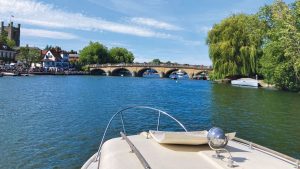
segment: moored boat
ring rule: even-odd
[[[3,76],[19,76],[19,73],[9,72],[2,72]]]
[[[226,169],[230,168],[245,169],[286,169],[299,168],[299,160],[293,158],[262,146],[250,142],[239,138],[235,137],[235,133],[231,133],[225,134],[222,129],[214,127],[208,130],[189,132],[184,125],[171,115],[161,110],[149,107],[141,106],[127,108],[115,113],[108,123],[103,135],[98,151],[82,166],[82,169],[135,169],[181,169],[185,168],[192,169]],[[135,135],[127,136],[123,115],[130,109],[147,109],[158,114],[156,130],[151,130]],[[159,131],[160,125],[160,119],[163,114],[177,123],[182,128],[183,132]],[[112,121],[117,117],[120,118],[122,126],[120,133],[121,137],[114,138],[104,142]],[[141,111],[144,113],[147,111]]]
[[[259,87],[259,83],[258,80],[249,78],[240,78],[242,79],[232,80],[231,83],[232,85],[243,86],[258,87]]]

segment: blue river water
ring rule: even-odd
[[[41,168],[80,168],[88,158],[96,152],[102,135],[109,119],[116,111],[129,106],[140,105],[151,106],[168,112],[179,120],[190,130],[203,130],[215,126],[221,127],[227,132],[236,131],[238,136],[281,152],[296,158],[300,158],[300,94],[272,90],[232,87],[231,85],[215,84],[208,81],[178,80],[178,82],[168,79],[148,78],[111,77],[91,76],[34,76],[30,77],[0,77],[0,169],[11,169],[20,168],[24,169]],[[131,114],[125,114],[125,124],[129,133],[135,134],[143,130],[155,129],[156,115],[140,110]],[[174,123],[169,123],[166,118],[162,118],[161,129],[170,130],[180,130]],[[121,129],[119,121],[115,121],[108,138],[119,136]]]

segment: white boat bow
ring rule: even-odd
[[[138,106],[124,109],[120,111],[113,116],[109,122],[103,136],[99,147],[99,151],[92,156],[82,167],[82,169],[186,169],[226,169],[230,168],[243,169],[292,169],[299,168],[299,160],[293,158],[275,151],[239,138],[234,137],[232,133],[226,135],[226,143],[223,148],[216,148],[216,144],[223,140],[219,138],[218,128],[213,128],[209,131],[191,132],[187,132],[186,128],[176,119],[167,113],[157,109],[142,106]],[[158,112],[157,131],[143,132],[137,135],[126,136],[123,115],[123,111],[134,108],[144,108],[154,110]],[[110,139],[103,144],[107,130],[111,122],[117,115],[120,115],[123,126],[121,137]],[[162,113],[174,120],[183,128],[184,132],[168,132],[158,131],[160,120]],[[180,144],[180,140],[186,143],[190,141],[180,139],[181,134],[186,139],[191,139],[192,145]],[[200,145],[194,145],[195,139],[200,139]],[[213,140],[214,135],[220,139]],[[169,141],[164,140],[162,137],[169,139]],[[208,139],[208,145],[206,137],[206,135]]]

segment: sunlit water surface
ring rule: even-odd
[[[229,85],[212,84],[208,81],[179,80],[178,82],[169,79],[149,78],[134,78],[87,76],[34,76],[32,77],[0,77],[0,169],[17,168],[27,169],[38,168],[80,168],[88,158],[96,152],[102,135],[109,118],[117,111],[128,106],[139,105],[152,106],[168,112],[179,120],[190,130],[201,130],[208,129],[213,126],[220,126],[227,132],[237,131],[237,136],[263,145],[300,159],[300,94],[269,90],[233,87]],[[129,133],[134,134],[144,130],[155,129],[156,117],[154,113],[139,110],[135,114],[132,110],[125,115],[125,124]],[[175,123],[169,123],[165,117],[161,120],[161,129],[170,130],[179,130]],[[119,136],[120,124],[118,119],[110,130],[108,138]]]

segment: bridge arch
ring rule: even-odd
[[[102,69],[98,68],[96,69],[94,69],[90,71],[90,74],[93,75],[97,75],[106,76],[106,72]]]
[[[196,72],[193,77],[193,79],[203,80],[207,80],[208,72],[209,71],[203,70]]]
[[[143,77],[144,73],[149,70],[152,70],[154,74],[155,73],[159,73],[160,75],[160,71],[159,71],[154,68],[148,67],[144,67],[146,68],[142,68],[137,71],[136,74],[137,77]]]
[[[165,72],[165,77],[168,78],[169,78],[169,77],[173,72],[181,70],[184,74],[185,75],[190,76],[186,70],[177,68],[172,68],[174,69],[171,69]]]
[[[133,71],[132,73],[129,69],[125,68],[121,67],[123,68],[117,68],[111,71],[111,76],[133,76]]]

